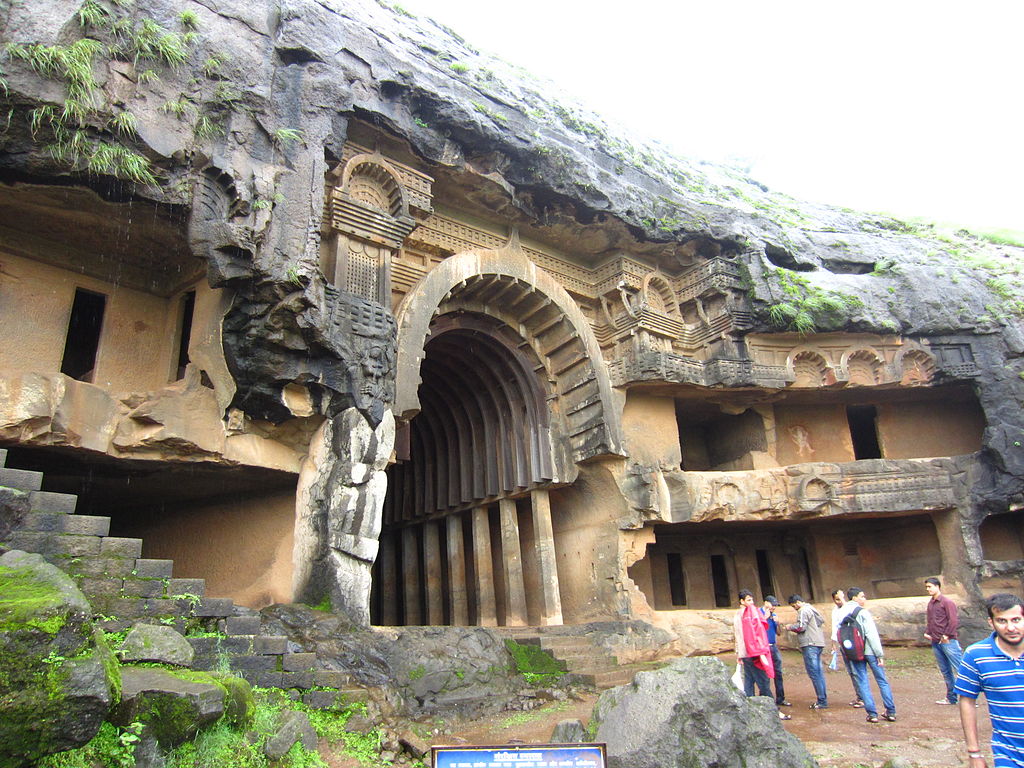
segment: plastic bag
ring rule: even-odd
[[[837,651],[833,650],[831,654],[831,658],[827,668],[832,671],[836,671],[838,668],[838,664],[837,660],[838,658]]]
[[[744,677],[742,663],[737,663],[735,671],[731,678],[732,683],[736,686],[736,688],[742,692],[744,691]]]

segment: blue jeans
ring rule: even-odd
[[[776,643],[769,644],[773,661],[775,675],[774,679],[775,697],[775,703],[781,705],[786,699],[784,689],[781,654]]]
[[[872,655],[865,655],[865,659],[860,661],[852,660],[851,662],[857,684],[858,694],[863,701],[866,713],[870,716],[877,717],[878,711],[870,687],[868,675],[869,666],[883,701],[886,715],[896,715],[896,709],[891,688],[887,679],[884,668],[878,664],[878,659]]]
[[[822,707],[828,706],[827,695],[824,672],[821,663],[822,646],[807,645],[800,648],[803,657],[805,668],[814,688],[817,699],[817,706]]]
[[[954,688],[957,673],[962,655],[962,648],[956,639],[951,639],[945,643],[932,643],[932,650],[944,679],[946,687],[946,698],[952,705],[958,702],[958,696]]]
[[[754,697],[754,692],[755,682],[758,689],[758,695],[771,697],[771,692],[768,675],[764,670],[756,666],[754,657],[746,657],[741,659],[743,670],[744,692],[747,697]]]

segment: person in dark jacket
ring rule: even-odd
[[[773,661],[775,674],[774,682],[775,694],[775,699],[777,706],[792,706],[785,696],[782,668],[782,659],[777,643],[778,626],[777,616],[775,611],[779,604],[777,597],[768,594],[764,599],[761,611],[767,621],[767,637]]]
[[[957,607],[953,601],[942,593],[939,579],[932,577],[925,580],[924,587],[930,598],[927,607],[926,629],[924,637],[930,641],[932,650],[946,686],[946,699],[937,700],[937,704],[957,704],[958,696],[955,690],[955,680],[962,656],[962,650],[958,640],[958,631],[959,627]]]

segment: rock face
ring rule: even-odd
[[[102,633],[92,625],[92,611],[81,592],[67,575],[37,555],[12,550],[0,557],[0,733],[0,765],[6,767],[27,764],[43,756],[80,746],[92,739],[116,699],[120,681],[117,663],[105,644]]]
[[[595,706],[594,717],[598,724],[595,741],[608,743],[609,768],[813,768],[816,762],[797,739],[782,728],[774,704],[766,697],[746,698],[731,684],[726,666],[717,658],[699,657],[679,660],[660,670],[639,673],[633,684],[605,691]]]
[[[302,651],[314,652],[325,667],[346,672],[362,685],[384,687],[393,693],[403,709],[416,715],[447,711],[469,715],[501,708],[516,692],[515,676],[508,673],[515,664],[497,633],[482,628],[458,627],[360,628],[339,618],[298,605],[291,606],[277,605],[261,611],[264,631],[286,635]]]
[[[120,649],[122,660],[128,662],[139,661],[163,663],[186,667],[190,666],[195,656],[194,649],[181,634],[170,627],[141,623],[133,627],[126,637]]]
[[[111,716],[111,722],[123,726],[135,721],[142,722],[151,736],[165,749],[173,747],[194,736],[202,728],[226,716],[235,724],[246,723],[252,714],[252,695],[250,686],[239,678],[229,677],[220,680],[215,675],[192,671],[176,673],[157,668],[125,667],[121,700]]]

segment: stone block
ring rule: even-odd
[[[77,495],[43,491],[31,491],[29,495],[31,508],[34,511],[72,515],[77,506]]]
[[[136,575],[141,578],[169,579],[172,574],[173,564],[173,560],[157,559],[150,559],[138,558],[135,562],[135,567]]]
[[[226,633],[229,635],[255,635],[260,633],[260,616],[229,616],[226,621]]]
[[[286,653],[287,649],[287,638],[283,636],[253,636],[252,649],[253,653],[269,655],[278,655]]]
[[[75,573],[87,576],[105,577],[109,578],[130,576],[134,566],[134,559],[120,558],[93,557],[88,558],[68,558],[64,567],[71,573]]]
[[[43,473],[27,470],[4,468],[0,468],[0,486],[3,486],[27,492],[40,490],[43,477]]]
[[[205,592],[205,580],[194,578],[170,578],[168,584],[168,594],[172,597],[180,595],[194,595],[201,598]]]
[[[282,688],[282,673],[277,671],[247,670],[241,670],[237,673],[252,685],[260,687],[267,687]]]
[[[214,654],[201,654],[197,653],[192,661],[191,668],[201,671],[209,671],[218,670],[220,663],[220,657]]]
[[[165,616],[174,615],[176,611],[176,606],[175,601],[165,598],[153,597],[145,598],[145,609],[150,616]]]
[[[228,616],[232,611],[234,606],[233,601],[229,598],[210,598],[204,597],[195,608],[194,613],[196,617],[219,617]]]
[[[56,543],[57,534],[52,532],[41,532],[22,530],[16,530],[11,533],[8,542],[10,548],[43,555],[56,554],[63,554],[57,552]]]
[[[139,558],[142,554],[142,539],[137,538],[105,537],[102,542],[100,549],[100,554],[107,556],[134,558]]]
[[[82,576],[78,582],[80,590],[93,602],[97,597],[120,598],[123,581],[119,578],[113,578]]]
[[[23,517],[21,530],[39,532],[64,532],[63,523],[66,515],[36,512],[29,512]]]
[[[231,670],[278,671],[278,656],[256,656],[244,655],[233,655],[229,656]]]
[[[96,556],[101,551],[101,542],[105,540],[98,536],[66,534],[57,534],[57,542],[58,552],[74,557]]]
[[[312,688],[314,684],[314,673],[310,671],[302,672],[282,672],[282,683],[281,687],[285,688],[304,689]],[[279,658],[277,657],[263,657],[266,658]]]
[[[217,637],[188,637],[187,640],[193,648],[197,655],[215,655],[218,650],[218,644],[221,638]]]
[[[336,670],[314,670],[314,685],[317,686],[333,688],[340,688],[352,682],[348,673]]]
[[[283,670],[287,672],[296,672],[312,670],[316,667],[316,653],[293,653],[282,656]]]
[[[222,638],[220,642],[220,649],[224,652],[234,654],[251,654],[253,649],[253,637],[250,635],[235,635]]]
[[[338,691],[306,691],[302,696],[301,701],[307,706],[313,709],[328,709],[334,706],[338,699]]]
[[[90,536],[106,537],[109,533],[111,518],[103,516],[79,515],[58,515],[63,521],[63,529],[65,533]]]
[[[160,598],[164,596],[166,588],[165,581],[158,579],[142,579],[129,577],[124,580],[123,592],[126,597]]]

